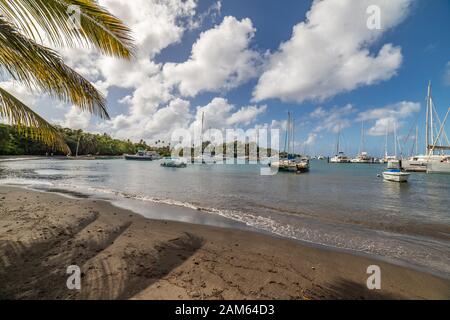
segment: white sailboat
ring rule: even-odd
[[[336,154],[334,157],[330,158],[329,162],[332,163],[350,163],[351,161],[352,160],[343,153],[345,152],[341,152],[340,149],[340,137],[341,131],[339,126],[338,134],[337,135]]]
[[[358,155],[357,157],[352,159],[351,162],[353,163],[366,164],[373,163],[373,158],[369,156],[367,152],[363,151],[365,146],[365,138],[364,125],[364,121],[362,122],[361,133],[361,138],[359,150]]]
[[[205,114],[203,111],[202,115],[201,128],[201,154],[197,156],[193,159],[195,163],[202,164],[216,164],[216,159],[210,155],[206,155],[204,152],[204,128]]]
[[[427,172],[432,173],[447,172],[445,164],[449,156],[443,152],[450,149],[450,142],[444,130],[444,127],[447,117],[442,124],[436,111],[432,96],[432,92],[431,81],[428,86],[428,87],[426,102],[427,100],[426,121],[426,129],[425,138],[426,152],[422,155],[417,155],[418,133],[416,130],[416,155],[402,161],[402,168],[407,171],[416,172]],[[446,139],[447,146],[443,146],[443,139]],[[439,133],[435,132],[439,129]]]
[[[295,155],[295,129],[294,120],[290,112],[288,112],[288,118],[286,132],[285,144],[285,148],[286,158],[281,159],[278,161],[270,163],[271,167],[276,167],[279,171],[299,173],[305,172],[309,171],[309,157],[299,157]]]

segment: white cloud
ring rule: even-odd
[[[255,119],[258,115],[262,114],[267,110],[267,106],[265,105],[260,107],[256,106],[253,106],[243,107],[239,110],[230,116],[227,120],[227,124],[231,126],[238,124],[244,125],[248,125],[255,120]]]
[[[191,55],[188,61],[179,64],[169,63],[164,66],[164,74],[166,81],[178,86],[180,93],[185,96],[194,96],[203,91],[215,92],[234,88],[257,75],[257,68],[260,58],[257,52],[249,49],[250,42],[254,35],[255,30],[250,19],[244,19],[240,21],[233,17],[229,16],[224,18],[223,22],[214,28],[202,33],[196,43],[193,45]]]
[[[310,133],[307,138],[303,143],[303,146],[313,146],[316,142],[318,137],[317,133]]]
[[[334,107],[330,110],[326,110],[321,107],[316,108],[310,115],[312,118],[317,120],[317,125],[313,133],[317,133],[321,131],[326,131],[336,133],[342,130],[351,126],[352,122],[348,117],[357,111],[351,104],[349,104],[343,107]]]
[[[370,85],[389,79],[395,75],[402,62],[401,49],[391,44],[384,44],[378,53],[370,52],[370,47],[388,30],[399,24],[406,16],[411,0],[400,0],[396,1],[386,0],[316,0],[307,14],[307,20],[296,25],[290,40],[281,44],[279,50],[272,55],[254,91],[254,100],[259,101],[270,98],[278,98],[284,101],[291,101],[302,102],[306,100],[323,100],[340,93],[350,91],[361,86]],[[381,9],[382,30],[368,30],[367,25],[368,16],[366,10],[369,5],[378,5]]]
[[[444,73],[444,83],[446,86],[450,86],[450,61],[448,62],[447,62]]]
[[[12,81],[13,80],[9,81],[6,81],[0,82],[0,87],[8,92],[25,104],[30,107],[31,107],[35,104],[38,99],[37,95],[33,94],[26,86],[18,82]]]
[[[65,116],[63,121],[53,121],[55,122],[63,127],[74,129],[78,129],[85,130],[89,127],[91,118],[91,114],[90,113],[85,111],[81,111],[78,107],[74,106],[72,106],[69,111]]]
[[[169,141],[174,130],[179,129],[186,129],[190,131],[193,136],[199,137],[202,123],[202,117],[204,114],[204,130],[213,129],[224,130],[231,127],[238,126],[245,127],[256,121],[259,115],[263,114],[266,110],[266,106],[249,106],[238,109],[223,98],[214,98],[211,102],[204,106],[198,106],[193,113],[190,109],[190,102],[179,98],[176,98],[152,114],[140,119],[130,117],[122,114],[115,117],[105,125],[102,125],[102,129],[114,130],[116,137],[126,138],[130,138],[134,140],[145,139],[157,139]]]
[[[410,102],[406,101],[402,101],[394,104],[388,105],[382,108],[377,108],[361,112],[358,116],[357,121],[375,121],[374,125],[368,130],[368,134],[374,136],[382,136],[386,134],[386,130],[388,130],[388,133],[392,133],[394,129],[394,124],[399,128],[405,124],[401,121],[410,117],[414,114],[420,111],[421,107],[420,103]]]

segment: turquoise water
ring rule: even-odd
[[[321,161],[312,161],[310,173],[300,175],[281,173],[274,176],[260,176],[260,166],[240,165],[191,165],[184,169],[161,168],[158,162],[135,162],[122,160],[82,161],[41,159],[37,160],[0,162],[0,184],[17,184],[47,190],[64,190],[107,199],[120,206],[128,208],[148,217],[239,228],[249,228],[311,243],[379,256],[395,262],[411,264],[450,277],[450,175],[413,174],[407,184],[386,182],[376,176],[384,170],[382,165],[345,164],[334,165]]]

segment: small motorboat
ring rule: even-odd
[[[399,169],[387,169],[387,170],[383,172],[383,176],[384,180],[388,181],[404,183],[402,182],[408,182],[409,176],[410,178],[410,173],[403,172]]]
[[[383,172],[383,176],[384,180],[394,182],[401,182],[399,183],[407,182],[410,176],[410,173],[404,172],[401,170],[402,164],[401,166],[401,161],[397,160],[393,160],[388,162],[388,164],[387,169]]]
[[[187,161],[183,159],[173,158],[168,158],[170,159],[165,159],[161,164],[162,167],[173,168],[186,168],[187,166]]]

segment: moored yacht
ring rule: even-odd
[[[344,152],[339,152],[336,156],[332,157],[329,162],[332,163],[350,163],[351,161],[352,160],[343,153]]]
[[[351,159],[351,162],[354,163],[363,163],[365,164],[374,162],[372,157],[369,156],[368,153],[363,151],[365,147],[365,139],[364,122],[362,122],[361,131],[361,138],[358,156],[355,158]]]
[[[450,150],[450,142],[444,130],[445,126],[450,110],[449,108],[443,122],[441,122],[438,115],[433,101],[432,94],[431,81],[428,86],[426,120],[426,131],[425,135],[426,155],[415,155],[402,161],[402,167],[405,171],[437,173],[441,172],[445,173],[450,171],[447,166],[449,155],[443,152]],[[418,128],[416,131],[416,154],[417,154],[418,139]],[[447,146],[442,145],[445,140]],[[440,128],[436,125],[436,124],[440,124]],[[439,152],[441,154],[435,154]]]
[[[124,157],[126,160],[145,161],[150,161],[157,160],[161,159],[161,156],[155,151],[148,151],[140,150],[134,155],[127,155],[129,154],[124,155]]]

